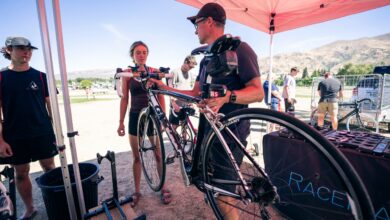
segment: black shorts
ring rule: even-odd
[[[284,99],[285,105],[285,112],[294,112],[295,110],[295,108],[294,103],[292,103],[288,102],[288,99]]]
[[[36,137],[23,139],[6,141],[11,147],[13,154],[13,156],[5,158],[0,158],[0,164],[8,164],[17,165],[24,164],[53,157],[58,154],[56,146],[55,134],[50,134]]]
[[[138,112],[130,112],[129,119],[128,127],[129,129],[128,133],[131,135],[136,136],[138,135],[138,118],[140,113]],[[150,123],[148,129],[148,134],[149,136],[154,134],[155,133],[153,128],[152,123]]]
[[[132,135],[137,136],[138,128],[138,119],[140,112],[130,112],[129,117],[128,128],[129,129],[128,132],[131,136]]]

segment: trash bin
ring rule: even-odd
[[[66,220],[70,219],[69,212],[64,184],[62,176],[62,171],[60,167],[49,171],[50,172],[45,173],[36,179],[37,184],[41,190],[43,199],[45,204],[47,215],[50,220],[57,220],[62,219]],[[99,179],[98,175],[99,169],[98,165],[91,163],[79,163],[80,176],[82,183],[85,204],[87,212],[91,208],[96,207],[98,203],[98,185]],[[68,165],[69,172],[72,188],[74,200],[78,217],[80,216],[80,211],[75,181],[74,178],[73,165]]]

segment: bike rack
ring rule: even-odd
[[[112,151],[107,151],[106,156],[101,156],[98,152],[97,155],[97,161],[99,165],[103,161],[101,160],[106,159],[110,161],[111,169],[112,182],[113,192],[113,196],[110,198],[103,201],[100,208],[98,208],[92,211],[87,212],[83,217],[85,219],[89,219],[102,213],[106,213],[105,214],[108,220],[113,220],[113,216],[110,212],[111,209],[116,209],[118,210],[120,215],[120,219],[125,220],[127,220],[127,218],[124,211],[121,206],[124,204],[128,203],[133,201],[133,197],[129,196],[123,199],[119,200],[118,195],[117,181],[116,168],[115,153]],[[142,220],[147,218],[144,214],[134,219],[135,220]],[[101,181],[105,178],[101,177]]]
[[[6,166],[5,166],[3,170],[1,172],[0,170],[0,175],[5,176],[3,177],[8,178],[8,186],[9,190],[8,195],[9,195],[12,202],[13,208],[13,213],[10,219],[12,220],[16,220],[17,213],[16,206],[16,192],[15,181],[14,168]]]

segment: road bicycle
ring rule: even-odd
[[[372,204],[365,188],[354,170],[343,155],[321,134],[303,122],[287,114],[266,109],[256,108],[248,108],[237,110],[226,115],[213,112],[207,105],[201,114],[208,129],[202,128],[205,135],[201,136],[202,130],[199,131],[197,140],[190,159],[180,141],[180,135],[172,127],[168,121],[157,98],[158,94],[166,95],[192,103],[200,103],[204,97],[194,97],[179,93],[155,88],[146,88],[148,100],[148,107],[141,111],[138,121],[139,150],[141,158],[144,175],[151,189],[155,191],[161,190],[166,178],[166,164],[173,163],[175,159],[179,160],[181,173],[186,186],[192,184],[205,194],[206,201],[210,206],[218,219],[225,219],[234,216],[240,219],[268,219],[281,217],[292,218],[290,214],[280,214],[277,210],[286,207],[299,211],[299,219],[321,219],[325,216],[331,216],[336,219],[374,219]],[[159,78],[164,77],[163,71],[157,72],[136,72],[135,69],[128,72],[118,73],[116,78],[123,77],[139,77],[144,85],[149,78]],[[167,136],[173,148],[173,154],[166,158],[163,136]],[[259,149],[259,156],[253,156],[245,149],[256,144]],[[267,123],[277,124],[278,131],[267,132]],[[277,144],[274,140],[290,143],[294,149],[286,148],[285,144]],[[211,54],[218,54],[213,49],[214,45],[205,52]],[[202,90],[209,95],[220,92],[212,90]],[[292,156],[295,152],[300,152],[298,156]],[[231,42],[222,42],[222,44],[231,44]],[[205,88],[217,88],[209,85]],[[281,156],[287,154],[288,158]],[[292,144],[296,142],[302,144]]]
[[[356,100],[352,102],[342,102],[338,103],[339,110],[346,107],[353,109],[343,116],[338,115],[338,123],[342,125],[345,120],[345,126],[348,131],[355,130],[353,131],[358,131],[373,132],[373,129],[377,127],[377,123],[375,119],[370,115],[365,113],[361,113],[361,105],[364,103],[372,103],[372,99],[365,98],[360,100]],[[317,124],[317,118],[318,110],[317,108],[311,113],[310,122],[311,125],[316,126]],[[324,124],[324,128],[331,128],[331,125],[328,112],[326,113],[324,119],[325,117]]]

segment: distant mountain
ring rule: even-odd
[[[277,74],[283,74],[288,73],[291,67],[296,66],[300,68],[301,72],[306,66],[308,70],[309,75],[316,69],[323,69],[330,70],[335,73],[344,65],[348,63],[359,64],[390,65],[390,33],[387,34],[369,38],[363,38],[355,40],[348,40],[336,41],[321,47],[305,52],[298,52],[275,55],[273,59],[273,72]],[[259,59],[260,68],[262,72],[268,72],[269,68],[269,57],[265,58]]]
[[[300,74],[306,66],[308,70],[309,75],[316,69],[329,69],[333,72],[337,73],[338,69],[347,63],[360,64],[390,65],[390,33],[387,34],[369,38],[363,38],[355,40],[346,41],[346,40],[334,42],[306,52],[297,52],[275,55],[273,59],[273,72],[277,74],[284,74],[288,73],[291,67],[296,66],[300,68]],[[94,69],[96,70],[74,71],[68,73],[68,79],[74,79],[79,77],[84,78],[112,78],[115,72],[115,69]],[[259,59],[260,68],[262,72],[268,72],[269,68],[269,57],[265,58]]]

